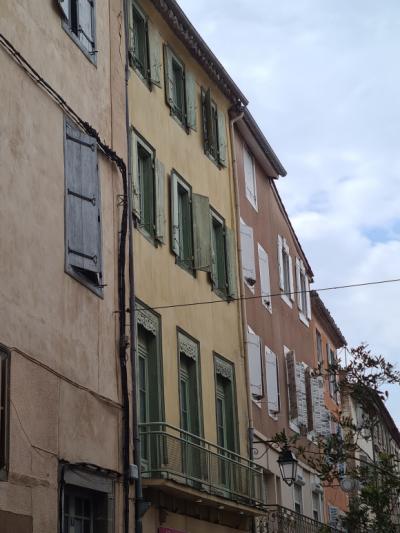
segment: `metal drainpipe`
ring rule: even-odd
[[[132,401],[132,428],[133,448],[132,452],[133,462],[137,467],[137,477],[135,480],[135,533],[142,533],[142,515],[146,507],[143,501],[143,494],[141,470],[141,447],[139,431],[137,404],[137,393],[136,378],[137,374],[136,355],[136,312],[135,289],[134,252],[133,230],[132,203],[132,179],[131,156],[130,131],[129,101],[128,88],[130,71],[129,62],[129,40],[128,35],[129,29],[128,16],[129,0],[123,0],[125,40],[125,104],[127,143],[128,165],[128,195],[127,199],[128,211],[128,237],[129,241],[128,248],[129,293],[130,323],[130,350]]]
[[[247,393],[247,402],[249,426],[248,428],[249,450],[249,456],[252,461],[254,458],[253,450],[254,440],[254,426],[252,412],[252,404],[250,388],[249,366],[248,349],[246,340],[247,336],[247,322],[246,303],[244,299],[245,293],[244,281],[242,274],[242,255],[240,232],[240,213],[239,190],[235,141],[235,134],[234,127],[235,123],[242,119],[245,111],[241,111],[237,116],[230,120],[230,137],[231,143],[232,161],[234,188],[234,200],[236,224],[236,234],[238,255],[239,273],[239,284],[240,290],[239,295],[240,299],[241,333],[245,363],[245,374]]]

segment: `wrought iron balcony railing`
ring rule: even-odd
[[[263,509],[267,514],[267,516],[259,517],[256,520],[256,533],[339,533],[339,530],[333,528],[327,525],[284,507],[277,505],[266,505]]]
[[[262,471],[259,466],[245,458],[231,451],[213,444],[197,436],[167,424],[163,423],[140,424],[142,454],[142,477],[150,479],[168,479],[201,491],[243,504],[255,507],[262,507],[264,501]]]

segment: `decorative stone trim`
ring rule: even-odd
[[[222,376],[222,377],[231,381],[233,381],[233,366],[229,363],[225,361],[218,358],[216,358],[215,361],[215,368],[216,374],[218,374]]]
[[[180,333],[178,333],[178,342],[179,352],[194,360],[195,361],[197,361],[198,357],[198,345],[193,341],[184,335]]]
[[[159,322],[158,317],[153,314],[152,312],[142,307],[138,307],[136,313],[136,318],[137,324],[141,326],[155,336],[159,335]]]

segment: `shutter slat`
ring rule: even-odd
[[[165,202],[164,198],[165,192],[165,168],[162,162],[158,159],[156,159],[155,164],[155,191],[156,199],[155,197],[156,213],[156,233],[155,237],[160,243],[164,243],[165,233]]]
[[[161,54],[162,48],[161,37],[158,31],[152,22],[148,19],[148,29],[149,51],[149,63],[150,81],[155,85],[161,87],[161,71],[162,65]]]
[[[228,293],[229,297],[234,299],[238,297],[237,290],[236,263],[236,243],[235,232],[230,228],[226,227],[225,230],[226,259],[227,276],[228,288]]]
[[[250,286],[254,286],[256,279],[255,259],[254,254],[254,249],[253,228],[245,224],[242,219],[240,222],[241,245],[242,251],[242,260],[243,276],[247,283],[248,282]]]
[[[210,217],[210,205],[208,197],[192,193],[192,200],[193,226],[194,269],[210,272],[212,259],[211,258],[211,240]]]
[[[171,249],[175,255],[179,256],[180,252],[179,216],[178,201],[178,177],[176,173],[172,171],[170,182],[171,213]]]
[[[219,163],[223,166],[227,167],[227,137],[225,115],[223,111],[219,110],[217,111],[218,119],[218,157]]]
[[[260,349],[261,345],[260,342],[260,338],[252,332],[248,331],[247,334],[247,343],[249,366],[250,390],[253,397],[259,400],[263,397],[262,377],[261,354]]]
[[[185,83],[186,101],[187,123],[187,127],[196,132],[197,126],[197,100],[196,81],[194,75],[190,71],[186,70],[185,73]]]

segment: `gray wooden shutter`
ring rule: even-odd
[[[141,214],[141,201],[140,182],[139,177],[138,158],[138,154],[137,137],[132,128],[131,130],[131,152],[130,167],[132,179],[132,209],[133,213],[137,218],[140,222]]]
[[[278,258],[279,278],[279,288],[284,291],[284,279],[283,262],[282,258],[283,242],[282,238],[279,234],[278,236],[277,243]]]
[[[174,106],[173,96],[174,88],[174,83],[172,63],[172,53],[170,49],[167,45],[164,45],[164,63],[165,83],[165,87],[166,101],[169,106],[173,108]]]
[[[206,151],[210,151],[211,147],[216,145],[216,140],[213,133],[214,129],[212,126],[212,110],[211,95],[211,91],[209,88],[204,95],[204,100],[203,104],[204,106],[204,123],[205,143],[205,147]]]
[[[297,394],[298,416],[297,423],[299,427],[307,428],[307,405],[306,392],[305,373],[305,369],[303,363],[297,361],[296,366],[296,384]]]
[[[249,372],[250,390],[253,397],[258,400],[263,397],[262,375],[261,354],[261,345],[259,336],[256,335],[249,330],[247,333],[247,343],[249,366]]]
[[[238,297],[237,290],[236,265],[236,245],[235,232],[230,228],[225,227],[226,260],[227,270],[228,293],[229,297],[234,299]]]
[[[135,49],[134,41],[135,43],[134,36],[135,28],[133,20],[133,2],[130,0],[128,0],[127,4],[128,8],[128,53],[130,61],[132,62],[134,57],[134,47]]]
[[[156,159],[155,164],[155,205],[156,209],[155,218],[155,224],[156,230],[155,237],[159,242],[163,243],[165,236],[165,202],[164,198],[165,188],[165,168],[162,162],[158,159]]]
[[[186,101],[187,123],[187,127],[195,131],[196,131],[197,127],[197,122],[196,118],[197,112],[197,100],[196,81],[194,75],[190,71],[186,70],[185,75],[185,83]]]
[[[101,234],[100,211],[100,195],[97,162],[97,147],[95,139],[83,133],[67,122],[66,125],[65,156],[66,202],[66,254],[67,266],[74,266],[92,272],[101,273]]]
[[[93,51],[95,47],[95,27],[94,4],[94,0],[78,0],[79,33],[79,39],[85,47],[89,52]]]
[[[291,255],[288,254],[289,272],[290,293],[290,298],[294,303],[295,299],[294,287],[293,276],[293,264]]]
[[[309,280],[307,274],[305,278],[306,282],[305,284],[306,286],[306,299],[307,305],[306,316],[308,320],[311,320],[311,306],[310,291]]]
[[[295,261],[296,281],[297,298],[298,304],[298,308],[303,311],[302,307],[301,280],[301,266],[300,261],[298,257],[296,257]]]
[[[61,11],[61,15],[67,20],[69,20],[70,4],[70,0],[56,0],[56,2],[59,7]]]
[[[255,263],[254,244],[253,231],[252,227],[245,224],[242,219],[240,222],[241,247],[242,255],[242,262],[243,276],[246,282],[252,287],[253,287],[256,281],[256,272]]]
[[[213,229],[213,222],[211,212],[210,213],[210,220],[211,242],[211,271],[210,273],[211,281],[213,288],[216,286],[216,283],[218,279],[217,260],[217,258],[215,254],[216,248],[215,237],[215,233]]]
[[[272,308],[272,303],[270,282],[269,265],[268,255],[266,251],[258,244],[259,267],[260,273],[260,277],[261,293],[263,305],[267,307],[271,312]]]
[[[287,378],[288,382],[289,410],[289,418],[292,420],[297,420],[299,413],[297,401],[296,371],[296,364],[294,352],[291,351],[286,354]]]
[[[194,264],[194,269],[210,272],[212,263],[211,252],[211,241],[210,218],[210,205],[208,197],[192,193],[192,200],[193,232]]]
[[[180,253],[180,237],[179,222],[178,199],[178,177],[176,173],[172,172],[170,180],[170,187],[171,209],[171,249],[178,257]]]
[[[227,165],[227,139],[226,126],[225,115],[222,111],[218,110],[218,159],[220,164],[226,167]]]
[[[160,87],[161,87],[161,69],[162,65],[161,54],[162,47],[160,34],[155,26],[148,19],[148,30],[149,52],[149,62],[150,82]]]
[[[274,415],[279,411],[279,394],[278,371],[278,364],[276,354],[272,352],[269,348],[265,347],[265,360],[266,372],[267,392],[267,396],[268,402],[267,404],[268,412]]]

